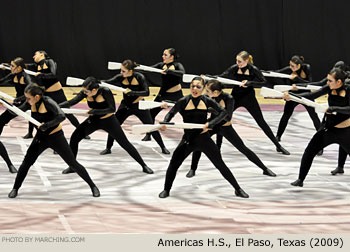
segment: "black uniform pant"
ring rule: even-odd
[[[166,92],[163,94],[158,94],[154,101],[161,102],[167,100],[165,101],[175,102],[182,98],[183,96],[182,90],[177,91],[172,93],[168,93]],[[158,107],[150,110],[152,120],[154,124],[155,118],[162,109],[163,108]]]
[[[63,89],[60,89],[60,90],[52,92],[45,92],[44,95],[51,97],[55,102],[59,104],[60,103],[67,101],[67,99],[64,93]],[[66,114],[67,119],[71,122],[73,126],[78,127],[80,123],[79,122],[76,117],[72,114]]]
[[[0,116],[0,136],[2,132],[5,125],[9,123],[13,118],[17,117],[17,115],[13,114],[8,110],[5,110]],[[33,131],[34,125],[32,123],[28,122],[29,126],[29,130],[28,130],[31,134]]]
[[[343,168],[348,155],[348,153],[340,146],[339,145],[338,160],[338,167],[339,167]]]
[[[232,125],[228,126],[221,126],[217,134],[219,134],[226,138],[226,139],[252,162],[262,169],[262,170],[266,170],[267,168],[253,151],[250,150],[244,143],[232,126]],[[198,151],[194,151],[193,154],[191,168],[192,170],[196,170],[198,166],[198,164],[201,154],[202,153]],[[216,134],[215,130],[210,132],[211,137],[212,135]]]
[[[79,143],[85,136],[89,135],[97,130],[101,129],[109,133],[111,137],[116,140],[121,147],[128,152],[130,156],[131,156],[142,166],[146,165],[142,158],[133,145],[129,142],[118,121],[114,115],[104,119],[100,119],[95,117],[88,118],[77,127],[73,133],[70,140],[70,146],[72,150],[75,157],[77,156]]]
[[[295,108],[295,107],[299,105],[299,103],[292,101],[288,101],[285,103],[283,115],[280,120],[279,126],[278,127],[277,136],[280,137],[282,136],[287,126],[289,120],[292,115]],[[314,108],[301,104],[302,105],[305,107],[309,115],[313,122],[315,129],[318,130],[320,126],[321,125],[320,120]]]
[[[312,138],[306,148],[302,157],[299,173],[299,179],[303,181],[306,177],[309,171],[312,164],[314,158],[319,151],[323,149],[327,146],[335,143],[340,145],[344,149],[346,153],[350,153],[350,127],[345,128],[333,128],[326,130],[321,130],[316,133]]]
[[[238,183],[233,175],[222,159],[220,152],[213,140],[211,138],[208,132],[199,135],[189,142],[183,138],[180,143],[177,147],[174,152],[167,170],[166,175],[164,190],[170,191],[172,187],[173,182],[175,179],[177,171],[180,166],[186,158],[191,152],[196,151],[204,152],[209,159],[220,172],[223,176],[236,190],[240,189]]]
[[[17,116],[18,115],[13,114],[8,110],[4,111],[0,116],[0,136],[2,132],[5,125],[11,121],[11,120]]]
[[[139,118],[142,123],[145,124],[153,124],[154,122],[151,117],[150,111],[148,110],[141,110],[137,108],[131,108],[123,107],[125,108],[118,109],[115,115],[121,126],[123,123],[129,116],[134,115]],[[161,148],[164,148],[165,146],[162,139],[160,134],[159,131],[153,131],[155,132],[151,132],[151,134]],[[107,143],[107,148],[110,149],[113,145],[114,139],[109,133]]]
[[[234,112],[237,108],[242,107],[246,108],[249,113],[250,113],[257,123],[259,127],[263,130],[267,137],[274,143],[276,147],[281,147],[281,146],[274,135],[271,129],[268,125],[264,119],[259,105],[257,100],[255,96],[255,92],[250,92],[246,94],[238,97],[233,96],[235,99]]]
[[[8,153],[5,147],[1,141],[0,142],[0,154],[2,158],[3,158],[7,165],[8,166],[12,165],[12,163],[8,155]]]
[[[78,163],[73,154],[64,135],[62,130],[61,130],[51,135],[45,135],[40,132],[37,133],[28,149],[23,161],[21,165],[18,170],[13,189],[19,189],[21,186],[30,168],[35,162],[41,153],[48,148],[50,148],[57,152],[62,158],[82,179],[88,183],[91,188],[95,186],[88,173],[84,167],[79,163]]]

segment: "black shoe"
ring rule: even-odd
[[[76,172],[72,169],[70,168],[72,167],[68,167],[68,168],[62,171],[62,175],[63,174],[75,173]]]
[[[241,189],[235,190],[235,195],[239,197],[245,198],[249,198],[249,195],[245,192],[244,191],[244,190],[240,188]]]
[[[190,169],[186,175],[186,177],[190,178],[195,176],[195,170]]]
[[[142,141],[151,141],[151,135],[150,134],[146,134],[144,138],[143,137]]]
[[[271,176],[272,177],[276,177],[276,174],[269,169],[267,168],[263,171],[263,175]]]
[[[33,137],[32,133],[27,133],[24,137],[23,135],[23,139],[28,139],[33,138]]]
[[[280,136],[276,136],[277,141],[280,142],[281,141],[281,137]]]
[[[321,150],[317,153],[317,156],[321,156],[323,153],[323,149]]]
[[[111,149],[107,148],[99,153],[101,154],[99,155],[104,155],[111,154]]]
[[[143,169],[142,167],[144,173],[151,174],[155,173],[153,171],[153,170],[146,165],[144,167],[143,165]]]
[[[170,154],[170,152],[166,147],[162,147],[164,148],[161,148],[163,154]]]
[[[17,169],[12,165],[14,164],[12,164],[8,166],[9,172],[12,173],[17,173]]]
[[[297,179],[297,180],[291,183],[291,185],[296,186],[303,187],[303,181],[302,181],[299,179]]]
[[[88,135],[83,138],[89,140],[92,138]]]
[[[18,194],[18,190],[16,189],[12,189],[12,190],[8,195],[9,198],[16,198]]]
[[[100,197],[100,193],[99,189],[95,186],[91,188],[93,197]]]
[[[290,153],[285,149],[281,146],[280,146],[275,149],[277,150],[275,151],[280,152],[285,155],[290,155]]]
[[[165,190],[164,190],[159,194],[159,198],[166,198],[170,196],[169,191]]]
[[[344,171],[343,167],[338,167],[330,172],[332,173],[330,174],[334,175],[339,174],[343,174],[344,172]]]

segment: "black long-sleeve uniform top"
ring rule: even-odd
[[[38,85],[43,86],[47,89],[59,81],[57,77],[57,64],[51,59],[44,59],[39,62],[40,63],[35,63],[27,64],[27,67],[33,70],[42,73],[35,77],[35,78]]]
[[[208,128],[212,128],[223,120],[227,117],[227,113],[224,108],[212,99],[206,96],[202,95],[196,98],[192,97],[192,95],[187,95],[176,102],[175,106],[167,113],[164,119],[164,122],[170,122],[173,117],[179,112],[183,118],[183,122],[188,123],[193,123],[204,124],[208,122]],[[184,138],[190,140],[194,138],[202,132],[202,129],[184,129],[185,133]],[[208,114],[212,109],[217,113],[216,117],[208,121]]]
[[[114,85],[119,86],[123,88],[128,88],[133,91],[131,91],[127,93],[123,93],[123,100],[121,101],[120,108],[126,107],[131,108],[137,108],[138,106],[138,101],[140,97],[141,97],[149,96],[149,89],[148,84],[143,74],[136,72],[134,72],[132,76],[125,78],[120,74],[116,75],[108,80],[104,80],[104,82],[110,83]]]
[[[185,70],[183,66],[180,62],[175,61],[168,64],[166,64],[162,62],[160,62],[152,66],[152,67],[161,69],[165,70],[167,74],[162,74],[162,84],[159,93],[162,94],[166,93],[167,90],[179,84],[181,84],[182,80],[182,77],[185,72]]]
[[[327,128],[331,128],[344,121],[350,118],[350,86],[345,85],[335,90],[331,90],[328,85],[314,92],[308,93],[303,93],[299,95],[309,99],[315,99],[323,95],[328,94],[328,103],[329,105],[328,112],[336,112],[336,114],[329,114],[325,113],[321,126],[319,130]]]
[[[247,80],[246,86],[248,86],[247,88],[241,87],[234,85],[232,89],[232,94],[234,97],[238,97],[247,94],[251,92],[254,92],[254,87],[261,87],[267,84],[267,82],[261,71],[255,66],[251,64],[248,63],[246,67],[242,68],[241,69],[241,70],[243,74],[238,74],[238,70],[240,69],[237,64],[231,66],[227,69],[221,74],[220,73],[219,77],[227,78],[239,81]],[[249,70],[249,75],[245,75],[246,70]]]
[[[21,71],[21,72],[13,74],[14,73],[10,73],[1,79],[0,78],[0,83],[9,83],[13,85],[14,85],[16,92],[16,98],[18,98],[16,102],[23,102],[25,101],[24,90],[27,85],[32,83],[31,77],[26,73],[23,71]]]
[[[19,108],[23,111],[25,111],[31,109],[31,116],[38,121],[45,124],[40,127],[40,131],[45,132],[43,133],[48,134],[53,130],[58,127],[61,122],[65,120],[65,115],[61,108],[58,105],[54,100],[47,96],[42,96],[40,100],[33,105],[32,106],[28,103],[26,102],[19,106]]]
[[[221,126],[230,121],[231,121],[234,108],[234,105],[235,101],[232,95],[228,94],[229,93],[222,92],[219,96],[211,98],[213,99],[224,108],[227,113],[227,116],[220,122],[214,127],[217,128]],[[209,120],[211,120],[217,117],[217,113],[213,112],[210,108],[211,116]]]
[[[312,81],[312,77],[311,66],[308,64],[301,64],[301,68],[294,73],[298,75],[293,80],[289,79],[287,80],[291,83],[305,83],[310,82]],[[287,66],[283,68],[275,71],[275,72],[289,74],[290,76],[293,72],[289,66]]]
[[[72,99],[59,104],[59,106],[64,108],[66,107],[70,107],[78,103],[83,99],[86,98],[87,102],[88,106],[92,109],[87,113],[91,115],[92,115],[93,118],[100,118],[110,113],[114,113],[116,109],[114,98],[112,93],[109,88],[103,87],[99,87],[97,91],[96,95],[95,95],[91,97],[87,97],[87,96],[82,89],[73,99]]]

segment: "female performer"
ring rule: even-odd
[[[235,85],[232,89],[232,95],[235,101],[233,111],[240,107],[245,107],[253,117],[257,123],[267,136],[275,145],[277,151],[285,155],[291,155],[287,150],[283,148],[274,135],[272,131],[264,119],[260,108],[255,95],[255,91],[253,86],[258,86],[260,87],[266,85],[266,80],[261,72],[257,67],[253,65],[253,61],[252,57],[249,53],[245,51],[241,51],[236,57],[236,64],[230,67],[219,76],[231,79],[240,81],[245,84],[238,86]]]
[[[12,84],[15,88],[16,92],[16,97],[14,101],[13,100],[14,105],[18,106],[25,102],[24,90],[27,85],[31,83],[32,83],[32,81],[30,77],[24,70],[26,67],[23,58],[18,57],[13,60],[12,60],[10,65],[11,73],[10,73],[6,76],[0,80],[0,83],[8,83]],[[8,123],[14,118],[17,116],[7,110],[5,112],[1,114],[0,119],[0,136],[1,134],[4,126]]]
[[[103,129],[105,131],[118,142],[119,145],[125,150],[142,166],[143,172],[150,174],[154,173],[145,163],[133,145],[129,142],[118,121],[114,115],[115,109],[116,111],[115,103],[112,92],[108,88],[99,86],[99,81],[93,77],[89,77],[82,83],[83,89],[72,99],[60,104],[61,107],[69,107],[79,103],[82,99],[87,98],[88,105],[91,109],[88,113],[89,117],[84,122],[79,125],[73,133],[70,140],[70,146],[75,157],[77,156],[79,143],[83,138],[99,129]],[[70,167],[63,171],[63,174],[71,173],[75,171]]]
[[[36,82],[39,86],[43,86],[45,89],[44,95],[51,97],[55,102],[60,103],[68,100],[65,95],[60,82],[57,77],[57,65],[55,61],[49,57],[47,53],[42,50],[38,50],[40,51],[36,51],[33,57],[35,63],[27,64],[27,66],[38,72],[36,73]],[[66,117],[75,127],[79,127],[79,122],[76,117],[72,114],[67,114]],[[32,138],[32,133],[30,133],[24,138]]]
[[[252,162],[262,169],[264,175],[272,176],[276,176],[276,174],[266,167],[254,152],[249,149],[244,143],[232,126],[231,121],[234,105],[234,99],[230,94],[223,92],[223,85],[219,81],[215,80],[210,80],[206,86],[207,95],[212,98],[225,109],[227,113],[227,117],[226,117],[209,132],[210,136],[215,134],[219,134],[223,136]],[[186,177],[193,177],[198,166],[198,163],[201,155],[201,151],[194,151],[193,154],[192,163],[190,171],[187,173]],[[215,119],[216,115],[212,113],[211,119]]]
[[[174,152],[167,170],[164,189],[159,195],[160,198],[165,198],[170,195],[170,191],[178,169],[187,156],[194,151],[200,151],[205,153],[209,159],[215,166],[229,183],[234,187],[236,196],[248,198],[249,196],[239,185],[229,169],[222,160],[220,152],[218,148],[211,138],[208,129],[212,128],[226,118],[227,114],[224,109],[212,99],[202,95],[205,83],[201,77],[197,77],[192,80],[190,88],[191,94],[180,99],[175,105],[167,114],[164,119],[164,123],[168,123],[178,112],[182,115],[184,123],[193,123],[206,124],[202,129],[186,129],[181,141]],[[207,117],[209,108],[214,112],[219,113],[216,117],[208,122]],[[164,125],[163,130],[166,128]]]
[[[49,97],[43,95],[43,90],[35,84],[30,84],[25,89],[25,95],[27,102],[22,104],[19,108],[23,110],[31,109],[33,118],[42,123],[38,128],[37,133],[28,149],[24,159],[18,171],[12,191],[8,195],[9,198],[15,198],[30,168],[35,162],[39,155],[48,148],[51,148],[57,152],[69,166],[77,172],[79,176],[83,178],[87,182],[90,187],[94,197],[99,197],[100,193],[98,189],[91,179],[88,173],[82,165],[77,162],[68,144],[63,132],[61,122],[65,119],[65,115],[58,105]]]
[[[154,122],[157,115],[163,108],[168,108],[165,101],[170,102],[175,102],[182,98],[183,96],[181,84],[182,80],[182,76],[185,72],[183,65],[177,61],[179,56],[174,48],[168,48],[163,51],[162,57],[163,61],[156,64],[151,67],[162,69],[164,70],[162,73],[162,82],[161,87],[157,96],[154,101],[158,101],[159,102],[163,101],[165,103],[162,107],[158,108],[154,108],[150,110],[153,122]],[[147,133],[145,137],[141,140],[146,141],[151,141],[150,133]]]
[[[347,153],[350,153],[350,141],[349,143],[350,135],[350,86],[344,85],[346,74],[340,68],[333,68],[329,73],[327,77],[327,83],[328,85],[317,91],[312,93],[301,94],[302,97],[314,99],[322,95],[328,94],[328,102],[329,106],[325,114],[321,125],[317,132],[310,141],[303,154],[300,167],[298,179],[292,183],[293,186],[298,186],[302,187],[305,179],[309,171],[315,156],[320,150],[331,144],[336,143],[340,145]],[[284,99],[289,99],[287,94]],[[337,114],[333,114],[334,111]]]
[[[312,81],[311,68],[309,64],[304,63],[304,57],[295,55],[291,58],[289,64],[291,65],[277,71],[277,72],[289,74],[291,75],[291,80],[288,80],[288,84],[293,84],[290,82],[297,83],[306,83]],[[289,120],[292,115],[295,108],[299,103],[292,101],[286,101],[284,108],[284,111],[279,124],[276,137],[279,142],[287,126]],[[309,115],[313,122],[314,126],[316,130],[320,127],[320,121],[318,116],[314,108],[301,104],[305,107]],[[294,84],[292,91],[291,89],[291,94],[298,94],[306,90],[298,90]]]
[[[147,124],[153,124],[154,122],[151,117],[149,110],[141,110],[138,108],[140,99],[142,101],[144,96],[149,96],[149,88],[147,84],[146,80],[143,74],[134,71],[134,69],[137,65],[136,63],[130,60],[125,60],[122,64],[121,69],[121,73],[117,75],[110,79],[103,81],[105,82],[120,86],[127,90],[123,93],[123,99],[121,102],[115,115],[121,125],[129,116],[134,115],[140,119],[142,123]],[[161,148],[162,153],[166,154],[170,154],[164,144],[159,131],[155,131],[151,133],[154,138]],[[100,155],[110,154],[114,139],[109,133],[106,149],[101,152]]]

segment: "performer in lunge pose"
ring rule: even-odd
[[[338,159],[338,166],[333,170],[331,172],[332,175],[341,174],[345,173],[344,172],[344,165],[348,154],[346,152],[341,146],[339,146]],[[350,69],[349,66],[344,63],[344,61],[338,61],[334,64],[334,68],[338,68],[342,70],[346,73],[345,84],[346,85],[350,85],[349,72]],[[315,82],[310,82],[307,84],[317,86],[322,86],[327,85],[327,75],[326,77],[319,81]]]
[[[61,107],[69,107],[78,103],[86,97],[88,105],[91,109],[88,113],[89,117],[75,129],[70,140],[70,146],[75,157],[77,156],[79,143],[83,138],[99,129],[103,129],[105,131],[118,142],[119,145],[125,150],[142,166],[143,172],[150,174],[154,173],[145,163],[133,145],[129,142],[118,121],[114,115],[116,108],[112,92],[108,88],[99,86],[99,81],[93,77],[89,77],[82,83],[83,89],[72,99],[60,104]],[[75,171],[70,167],[63,171],[64,174],[71,173]]]
[[[245,107],[253,117],[259,126],[264,132],[269,139],[274,143],[278,152],[281,152],[286,155],[291,155],[287,150],[283,148],[274,135],[272,131],[264,119],[259,105],[255,96],[255,92],[254,87],[260,87],[266,85],[266,80],[261,72],[257,67],[253,65],[253,61],[252,57],[249,53],[245,51],[241,51],[236,57],[236,64],[230,67],[219,76],[231,79],[240,81],[244,83],[244,85],[238,86],[233,86],[231,95],[232,95],[235,101],[233,111],[240,107]]]
[[[346,74],[340,68],[333,68],[329,73],[327,77],[327,86],[324,86],[323,88],[312,93],[300,94],[300,96],[314,99],[323,95],[328,94],[328,102],[329,106],[324,116],[321,126],[316,134],[314,135],[306,148],[302,157],[298,179],[291,184],[294,186],[303,186],[303,183],[311,167],[313,159],[320,150],[331,144],[336,143],[340,145],[347,153],[350,153],[350,88],[348,85],[344,85]],[[287,94],[284,99],[289,99]],[[334,111],[337,114],[333,114]]]
[[[290,74],[292,79],[288,80],[286,84],[291,85],[297,83],[306,83],[312,81],[311,68],[309,64],[304,63],[304,57],[295,55],[290,59],[289,66],[285,67],[282,69],[276,71],[276,72]],[[283,114],[280,120],[277,132],[276,138],[280,141],[283,134],[287,126],[289,120],[292,115],[295,108],[299,103],[292,101],[286,101]],[[313,122],[314,126],[316,130],[320,127],[320,120],[314,108],[302,104],[300,104],[304,106]],[[298,90],[295,84],[292,90],[291,89],[291,94],[298,94],[306,90]]]
[[[149,96],[149,88],[145,78],[142,74],[134,71],[134,69],[137,65],[136,63],[130,60],[125,60],[122,64],[121,69],[121,73],[107,80],[103,81],[109,83],[125,88],[126,90],[123,94],[123,99],[121,102],[115,115],[121,125],[129,116],[134,115],[140,119],[142,123],[147,124],[152,124],[155,122],[151,117],[149,110],[141,110],[138,108],[140,99],[142,101],[144,96]],[[160,135],[159,131],[155,131],[151,133],[161,148],[163,154],[171,154],[166,148]],[[100,155],[110,154],[114,139],[109,133],[106,149],[101,152]]]
[[[178,111],[182,115],[184,123],[191,123],[206,124],[202,129],[186,129],[181,141],[174,152],[167,170],[166,175],[164,189],[159,195],[160,198],[165,198],[170,195],[170,191],[178,169],[189,154],[194,151],[200,151],[205,153],[209,159],[215,166],[229,183],[234,187],[236,196],[247,198],[249,197],[238,184],[235,178],[223,161],[219,150],[207,131],[212,128],[226,118],[227,114],[224,109],[212,99],[202,95],[205,84],[203,78],[197,77],[192,80],[190,88],[191,94],[180,99],[175,105],[167,114],[164,119],[164,123],[169,123]],[[217,116],[208,122],[207,117],[209,108],[218,114]],[[164,125],[163,130],[166,129]]]
[[[163,61],[156,64],[151,67],[162,69],[164,70],[162,73],[162,82],[161,87],[157,96],[154,101],[163,102],[167,101],[168,102],[175,102],[182,98],[183,96],[181,84],[182,80],[182,76],[185,72],[183,65],[177,61],[179,56],[174,48],[168,48],[163,51],[162,57]],[[153,121],[154,121],[157,115],[162,109],[167,107],[166,103],[165,105],[159,108],[154,108],[150,110]],[[151,140],[150,133],[147,133],[145,137],[141,140],[146,141]]]
[[[206,86],[207,95],[212,98],[224,108],[226,109],[227,115],[220,123],[213,127],[213,130],[209,131],[210,136],[217,134],[224,136],[230,143],[234,146],[250,160],[263,170],[264,175],[272,176],[276,176],[276,174],[266,167],[254,152],[249,149],[244,143],[232,126],[231,121],[234,105],[234,99],[230,94],[223,92],[223,85],[219,81],[215,80],[210,80]],[[186,177],[193,177],[198,166],[198,163],[201,155],[201,151],[194,151],[193,154],[191,168]],[[209,120],[213,120],[216,116],[213,112]]]
[[[35,63],[27,64],[28,68],[32,68],[34,70],[38,72],[36,76],[35,81],[39,86],[43,86],[45,89],[44,95],[48,96],[58,103],[64,102],[68,100],[65,95],[60,82],[57,77],[57,65],[55,61],[47,55],[46,51],[40,50],[36,51],[33,57]],[[79,122],[76,117],[72,114],[67,114],[66,117],[75,127],[79,127]],[[32,138],[32,133],[30,133],[24,138]]]
[[[37,130],[37,132],[31,144],[28,149],[24,159],[18,171],[12,191],[8,195],[9,198],[15,198],[30,168],[35,162],[39,155],[48,148],[55,150],[72,169],[77,172],[79,176],[87,182],[90,187],[94,197],[99,197],[100,193],[98,189],[91,179],[88,173],[82,165],[77,162],[68,144],[63,132],[61,122],[65,119],[65,115],[58,105],[49,97],[43,95],[43,90],[35,84],[29,84],[25,89],[25,96],[27,102],[18,107],[24,111],[31,109],[33,118],[42,123]]]
[[[14,101],[14,105],[18,106],[25,102],[24,90],[26,86],[32,82],[30,77],[24,70],[26,67],[23,58],[18,57],[11,61],[10,70],[11,68],[11,73],[10,73],[6,76],[0,80],[0,83],[7,83],[11,84],[15,87],[16,93],[16,97]],[[1,114],[0,119],[0,136],[1,134],[4,126],[17,116],[10,112],[11,111],[6,110],[5,112]]]

